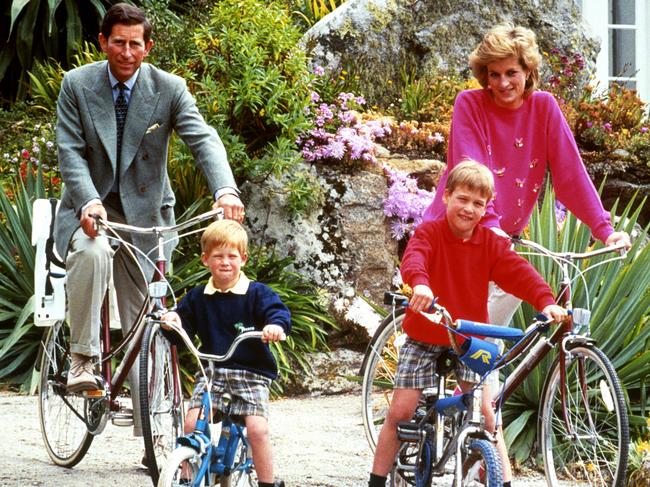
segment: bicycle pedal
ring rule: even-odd
[[[397,435],[399,440],[403,442],[418,442],[422,437],[424,433],[415,423],[408,421],[403,421],[398,423],[397,430]]]

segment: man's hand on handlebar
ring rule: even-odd
[[[269,324],[264,327],[262,331],[263,333],[262,340],[264,343],[281,341],[287,338],[282,327],[278,325]]]
[[[430,309],[434,301],[434,296],[431,290],[427,285],[420,284],[413,287],[413,293],[411,298],[409,301],[409,307],[412,311],[417,312],[422,312],[420,311],[428,312]]]
[[[99,230],[96,223],[96,216],[103,220],[107,220],[107,214],[103,205],[99,203],[88,206],[81,211],[80,224],[85,234],[91,238],[96,238],[99,234]]]
[[[222,208],[224,212],[224,218],[234,220],[240,223],[243,221],[245,215],[244,206],[240,199],[237,195],[228,193],[223,195],[214,203],[212,208],[215,210],[219,208]]]
[[[553,319],[557,324],[564,320],[567,316],[567,311],[562,307],[556,304],[552,304],[545,307],[542,311],[543,314]]]

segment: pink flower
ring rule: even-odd
[[[603,124],[603,129],[607,131],[607,132],[611,132],[612,128],[612,126],[610,122],[605,122],[607,123]]]
[[[642,133],[647,133],[648,131],[648,127],[644,127],[646,126],[642,127],[641,126],[640,131]]]

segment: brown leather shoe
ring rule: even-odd
[[[101,382],[95,377],[93,367],[92,358],[81,354],[71,353],[72,361],[67,380],[67,391],[70,392],[95,391],[101,389]]]

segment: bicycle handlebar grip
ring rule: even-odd
[[[460,319],[456,321],[456,331],[474,335],[511,340],[516,340],[522,337],[524,333],[521,329],[482,323],[468,320]]]

